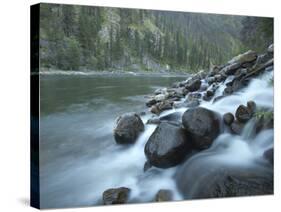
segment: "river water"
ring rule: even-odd
[[[230,134],[228,129],[223,129],[221,134],[214,142],[211,148],[197,154],[186,161],[182,166],[166,169],[153,168],[147,172],[143,173],[143,166],[146,160],[144,153],[144,145],[156,127],[155,125],[145,125],[145,132],[140,135],[136,143],[132,146],[122,146],[116,145],[113,136],[113,131],[115,120],[119,115],[128,112],[138,112],[145,111],[145,95],[152,93],[156,88],[169,86],[174,82],[183,80],[183,77],[143,76],[94,76],[72,75],[45,75],[40,78],[41,97],[40,102],[41,117],[40,122],[40,187],[42,208],[53,208],[100,205],[103,191],[109,188],[125,186],[132,189],[129,203],[153,201],[155,195],[159,189],[169,189],[173,191],[173,200],[182,200],[183,196],[176,186],[175,175],[182,168],[190,170],[184,178],[189,179],[186,186],[188,190],[185,194],[185,199],[191,199],[196,198],[196,192],[202,188],[211,170],[223,167],[234,167],[240,169],[246,169],[262,170],[262,172],[272,174],[273,168],[269,168],[262,156],[264,151],[273,146],[273,130],[267,130],[263,131],[255,137],[251,136],[252,122],[248,123],[241,136],[235,136]],[[265,74],[252,80],[247,87],[232,95],[213,103],[202,101],[201,106],[215,111],[222,115],[227,112],[234,112],[239,105],[251,100],[255,101],[258,107],[273,109],[273,88],[270,82],[274,72],[270,68]],[[184,112],[187,108],[167,110],[162,115],[177,112]],[[222,83],[214,96],[220,96],[226,83]],[[144,122],[152,116],[148,114],[141,116]]]
[[[158,188],[175,188],[175,183],[171,180],[172,172],[159,172],[149,175],[143,175],[143,167],[145,160],[143,149],[145,142],[154,130],[155,126],[146,126],[146,131],[140,138],[136,145],[128,148],[116,145],[113,136],[114,120],[120,115],[127,112],[141,112],[147,110],[145,106],[145,95],[150,94],[157,88],[169,86],[174,82],[183,80],[183,77],[151,76],[120,75],[114,76],[110,75],[54,74],[54,75],[40,75],[40,176],[41,208],[50,208],[88,206],[100,204],[103,191],[111,187],[126,186],[132,188],[132,195],[131,202],[151,201]],[[156,185],[154,191],[150,190],[152,185]],[[143,119],[149,118],[143,115]],[[140,195],[144,198],[139,199]]]

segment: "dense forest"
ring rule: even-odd
[[[134,9],[128,9],[49,4],[41,4],[40,9],[40,63],[42,68],[66,70],[128,70],[132,71],[141,70],[157,71],[162,70],[175,70],[194,71],[206,68],[213,64],[221,64],[242,51],[250,48],[257,51],[261,51],[273,41],[273,18],[264,18],[207,14],[161,11]]]

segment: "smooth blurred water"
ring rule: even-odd
[[[120,75],[116,76],[108,75],[40,75],[40,82],[40,187],[42,208],[50,208],[84,206],[100,204],[103,191],[112,187],[126,186],[132,188],[131,202],[151,201],[158,190],[162,188],[170,188],[175,190],[175,185],[171,178],[174,169],[164,171],[159,170],[152,174],[143,174],[143,167],[145,160],[143,148],[148,138],[156,126],[146,126],[146,130],[140,137],[135,146],[125,147],[116,145],[113,136],[113,129],[116,117],[127,112],[140,112],[146,110],[145,103],[145,95],[150,94],[158,87],[170,86],[174,82],[182,80],[182,77],[142,76]],[[148,116],[141,116],[145,120]]]
[[[144,153],[144,145],[156,127],[155,125],[146,125],[145,130],[139,137],[135,144],[131,146],[125,146],[116,145],[113,136],[113,131],[115,120],[119,115],[128,112],[140,112],[146,110],[145,103],[145,95],[153,93],[156,88],[169,86],[174,82],[183,80],[183,77],[141,76],[134,76],[126,75],[114,76],[76,75],[71,74],[67,75],[42,75],[40,79],[40,110],[41,114],[40,125],[40,173],[41,203],[43,208],[51,208],[85,206],[90,206],[102,204],[101,199],[103,191],[109,188],[125,186],[132,189],[129,202],[146,202],[153,201],[158,189],[169,189],[173,191],[173,200],[183,200],[182,196],[178,190],[175,179],[175,175],[183,167],[189,170],[188,174],[183,176],[188,186],[188,199],[192,199],[194,194],[207,182],[213,171],[226,167],[233,170],[249,170],[272,174],[272,168],[267,168],[268,164],[262,156],[264,151],[273,146],[273,130],[265,130],[253,138],[252,134],[253,122],[249,121],[241,136],[232,135],[227,128],[223,128],[221,134],[214,142],[210,148],[197,154],[190,158],[182,165],[167,169],[160,169],[154,168],[144,173],[143,168],[146,159]],[[270,70],[263,75],[253,79],[247,87],[214,103],[202,101],[201,105],[222,115],[227,112],[234,112],[240,104],[245,104],[251,100],[255,101],[258,107],[273,109],[273,88],[270,82],[274,72]],[[189,108],[181,108],[164,111],[161,116],[176,112],[184,112]],[[227,79],[216,92],[214,98],[222,94]],[[148,114],[141,117],[145,123],[152,114]]]

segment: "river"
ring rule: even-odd
[[[156,88],[168,86],[177,81],[181,81],[184,77],[144,76],[122,75],[116,76],[92,75],[88,76],[68,74],[70,75],[40,75],[40,176],[41,208],[77,207],[98,205],[102,204],[102,194],[106,189],[124,186],[132,189],[128,203],[152,202],[158,189],[170,189],[173,193],[173,200],[192,199],[197,198],[198,192],[205,190],[204,186],[210,179],[211,173],[219,169],[226,168],[234,172],[243,172],[247,174],[249,170],[264,176],[272,176],[273,169],[268,164],[263,157],[263,151],[273,147],[273,129],[261,131],[256,137],[252,135],[253,124],[250,120],[240,136],[231,135],[227,128],[223,128],[222,132],[210,148],[195,155],[189,159],[182,165],[167,169],[161,169],[153,168],[147,172],[143,172],[143,166],[146,160],[144,153],[144,145],[156,127],[155,125],[145,125],[145,132],[141,134],[135,144],[131,146],[121,146],[116,144],[113,137],[113,129],[116,118],[121,114],[128,112],[141,112],[147,110],[145,106],[145,96],[153,92]],[[222,115],[227,112],[234,112],[239,105],[251,100],[255,101],[259,108],[273,109],[273,88],[269,81],[273,76],[272,66],[262,75],[251,80],[248,86],[237,92],[214,103],[202,101],[201,105]],[[183,182],[184,192],[180,192],[176,184],[176,174]],[[187,108],[167,110],[162,115],[177,112],[184,112]],[[227,79],[216,92],[214,98],[221,95],[227,81]],[[140,117],[145,121],[152,116],[147,114]],[[189,171],[181,176],[181,169]]]
[[[111,187],[122,186],[133,187],[133,197],[131,201],[145,202],[151,200],[154,194],[150,191],[153,185],[156,193],[158,188],[166,187],[176,189],[171,177],[173,172],[161,172],[148,176],[143,174],[143,167],[145,160],[143,149],[144,143],[155,128],[154,126],[146,126],[146,132],[137,146],[126,148],[116,145],[113,136],[114,120],[120,115],[127,112],[141,112],[147,110],[145,106],[145,95],[152,93],[157,88],[169,86],[174,82],[182,80],[182,76],[175,77],[156,75],[151,76],[145,75],[138,76],[130,75],[109,75],[56,74],[52,75],[40,75],[40,190],[41,194],[40,199],[42,208],[78,207],[100,204],[103,191]],[[138,199],[139,195],[144,198]]]

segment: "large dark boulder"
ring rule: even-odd
[[[187,132],[190,134],[192,142],[196,148],[201,149],[205,149],[210,147],[216,137],[219,135],[220,131],[220,116],[216,113],[210,110],[200,107],[196,107],[198,108],[192,108],[188,110],[183,114],[182,119],[182,123]]]
[[[114,135],[115,141],[119,144],[131,144],[135,142],[139,134],[143,131],[144,131],[144,125],[140,117],[135,113],[127,113],[117,118],[116,125],[114,129]]]
[[[145,154],[151,165],[161,168],[168,168],[177,165],[182,162],[191,149],[191,144],[187,134],[184,129],[177,125],[172,124],[167,122],[161,122],[153,133],[148,140],[145,146]]]
[[[109,189],[103,192],[103,201],[104,205],[121,204],[127,203],[129,197],[130,189],[125,187],[121,187],[119,188],[115,188]]]

